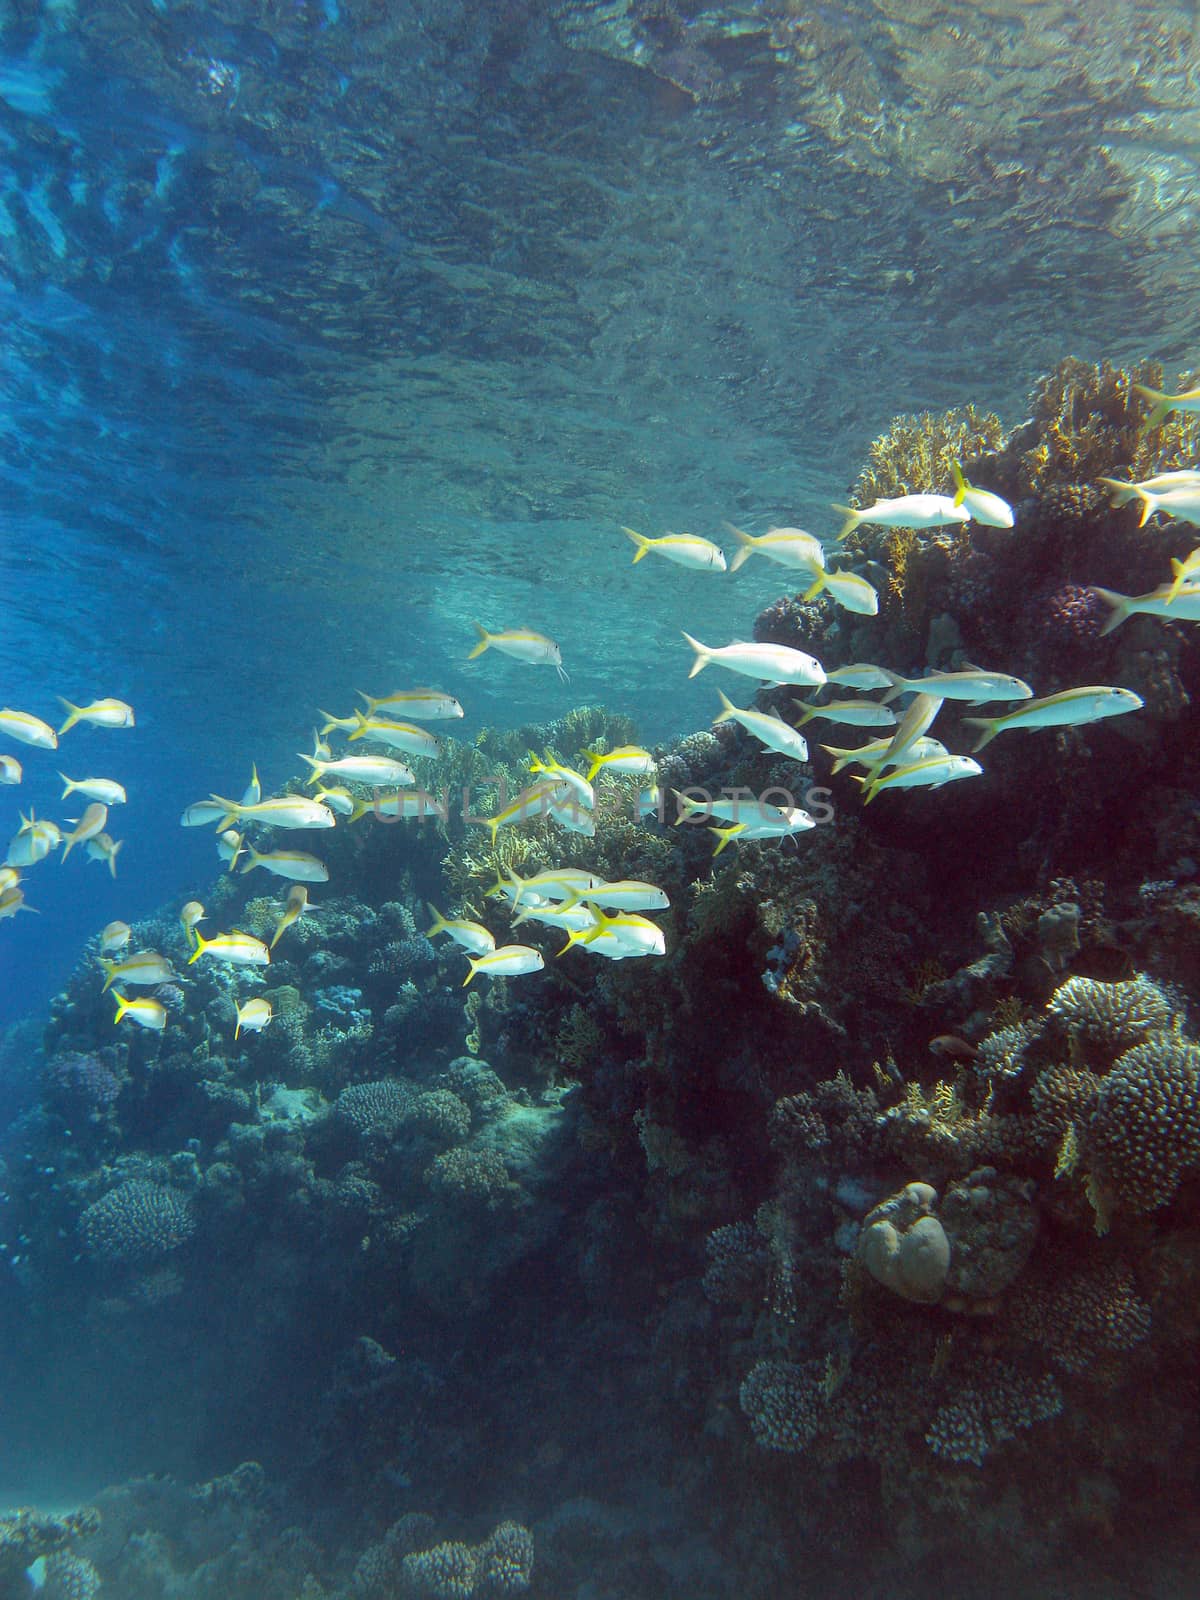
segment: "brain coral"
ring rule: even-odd
[[[115,1264],[148,1262],[177,1248],[188,1240],[195,1228],[195,1217],[187,1198],[171,1187],[143,1179],[132,1179],[120,1184],[85,1209],[79,1219],[79,1231],[86,1249],[96,1262]]]
[[[1107,1201],[1125,1212],[1146,1213],[1171,1200],[1183,1176],[1200,1162],[1200,1047],[1175,1032],[1160,1034],[1124,1052],[1100,1085],[1086,1135],[1085,1158],[1090,1169],[1101,1180]]]
[[[932,1214],[937,1202],[936,1192],[927,1184],[913,1183],[875,1208],[864,1220],[858,1246],[859,1257],[876,1280],[903,1298],[929,1304],[938,1301],[944,1292],[951,1259],[951,1246],[942,1223]]]
[[[756,1363],[740,1386],[739,1399],[756,1441],[762,1448],[790,1452],[802,1452],[816,1435],[821,1422],[823,1367],[817,1362],[798,1364],[765,1358]]]

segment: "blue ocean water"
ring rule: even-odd
[[[224,4],[50,0],[0,6],[0,702],[56,721],[60,703],[114,695],[135,705],[134,730],[74,729],[52,754],[5,742],[26,766],[21,786],[0,789],[0,839],[15,835],[22,815],[71,817],[55,775],[117,777],[128,789],[115,879],[99,861],[47,859],[23,879],[30,914],[0,921],[0,1025],[12,1028],[0,1096],[14,1165],[37,1111],[36,1039],[98,930],[211,896],[218,866],[210,830],[179,828],[183,808],[213,792],[239,797],[255,763],[269,794],[297,776],[320,708],[343,715],[355,697],[430,681],[463,702],[456,738],[553,721],[586,704],[630,717],[643,743],[664,746],[707,727],[717,708],[712,672],[692,681],[682,629],[714,644],[751,636],[756,614],[794,586],[763,560],[724,580],[648,560],[634,567],[621,528],[692,531],[733,545],[723,526],[797,525],[827,536],[874,439],[896,415],[973,405],[1020,424],[1036,381],[1064,357],[1191,368],[1196,320],[1196,15],[1192,4],[891,4],[706,6],[679,0],[328,0]],[[0,1330],[30,1384],[6,1434],[12,1486],[63,1506],[113,1480],[162,1471],[215,1481],[249,1457],[288,1457],[288,1371],[307,1403],[382,1289],[345,1271],[335,1333],[278,1323],[247,1297],[233,1312],[260,1318],[260,1403],[227,1424],[204,1415],[225,1388],[226,1308],[189,1283],[195,1323],[177,1322],[131,1421],[143,1332],[114,1336],[107,1295],[38,1271],[14,1234]],[[558,1463],[597,1544],[655,1543],[651,1525],[687,1526],[690,1472],[738,1407],[731,1389],[702,1427],[626,1460],[583,1394],[555,1394],[559,1432],[532,1444],[510,1397],[458,1458],[443,1419],[423,1485],[418,1444],[396,1447],[364,1496],[391,1471],[397,1512],[452,1504],[477,1544],[502,1518],[541,1515]],[[485,1319],[494,1367],[433,1294],[405,1333],[429,1368],[348,1383],[344,1432],[304,1438],[304,1484],[330,1566],[305,1594],[339,1594],[368,1535],[314,1489],[325,1471],[357,1492],[346,1450],[369,1392],[419,1432],[445,1385],[514,1381],[519,1351],[557,1295],[550,1225]],[[637,1281],[615,1330],[585,1264],[534,1365],[553,1389],[552,1367],[594,1344],[604,1392],[622,1426],[650,1383],[654,1283]],[[588,1589],[565,1553],[539,1593],[732,1593],[755,1510],[738,1532],[697,1529],[695,1551]],[[90,1172],[141,1180],[133,1152],[211,1163],[216,1133],[165,1108],[169,1136],[98,1149]],[[552,634],[570,676],[471,652],[476,621]],[[622,1164],[574,1200],[599,1235],[638,1214],[638,1176]],[[802,1593],[794,1552],[755,1566],[752,1593]],[[330,1282],[380,1219],[323,1238]],[[66,1238],[94,1189],[46,1204],[47,1228]],[[523,1510],[503,1468],[524,1451],[541,1475]],[[740,1492],[774,1505],[787,1489],[771,1459]],[[415,866],[402,892],[416,905],[444,889]],[[35,1357],[49,1308],[60,1344],[54,1371]],[[271,1281],[266,1247],[246,1245],[243,1269]],[[315,1169],[332,1186],[336,1155],[320,1150]],[[71,1416],[76,1382],[96,1417]],[[228,1594],[271,1592],[227,1575]],[[699,1386],[699,1354],[674,1379]],[[371,988],[352,962],[336,981]],[[597,1452],[592,1479],[573,1458]]]

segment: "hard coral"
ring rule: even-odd
[[[758,1361],[740,1385],[739,1399],[756,1441],[762,1448],[793,1453],[803,1451],[815,1438],[820,1426],[822,1409],[822,1366],[816,1362],[798,1363],[767,1359]]]
[[[83,1211],[79,1219],[79,1231],[87,1252],[101,1265],[147,1263],[180,1247],[191,1237],[197,1223],[188,1199],[173,1187],[144,1179],[132,1179],[118,1185]]]
[[[1170,1024],[1173,1008],[1167,995],[1154,982],[1141,974],[1129,981],[1103,982],[1080,976],[1070,978],[1056,989],[1047,1006],[1048,1013],[1065,1027],[1073,1055],[1094,1065],[1110,1060],[1123,1049]]]
[[[1140,1215],[1170,1202],[1183,1178],[1200,1164],[1200,1047],[1177,1032],[1161,1033],[1124,1052],[1101,1083],[1085,1136],[1084,1161],[1101,1185],[1105,1203],[1125,1212]]]

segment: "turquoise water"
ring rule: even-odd
[[[1016,427],[1038,379],[1063,359],[1161,362],[1169,386],[1195,363],[1199,48],[1194,4],[936,4],[427,3],[0,3],[0,703],[56,720],[59,697],[131,701],[135,730],[76,729],[53,755],[7,741],[26,777],[0,794],[3,839],[25,813],[69,817],[54,775],[117,777],[128,789],[115,879],[95,860],[44,861],[22,880],[32,915],[0,921],[1,1143],[9,1177],[0,1336],[21,1397],[0,1418],[0,1498],[59,1507],[153,1473],[196,1484],[261,1460],[271,1490],[212,1491],[245,1562],[212,1574],[191,1491],[108,1490],[107,1526],[194,1540],[169,1592],[269,1596],[436,1591],[351,1585],[356,1560],[403,1513],[436,1518],[408,1548],[484,1540],[504,1518],[535,1525],[535,1595],[806,1594],[825,1582],[883,1595],[946,1578],[952,1595],[1034,1592],[967,1571],[972,1524],[1003,1517],[949,1481],[932,1484],[963,1540],[889,1539],[871,1467],[805,1491],[801,1532],[778,1543],[792,1486],[778,1457],[722,1454],[746,1435],[736,1388],[768,1341],[751,1310],[718,1338],[698,1290],[706,1235],[770,1199],[763,1093],[793,1092],[810,1036],[762,1020],[762,961],[741,991],[716,959],[687,1005],[711,1005],[722,1094],[688,1090],[697,1040],[687,1006],[622,1032],[646,1001],[608,992],[582,1094],[554,1029],[592,993],[564,989],[491,1026],[489,1059],[539,1130],[513,1262],[480,1216],[429,1246],[409,1322],[394,1306],[398,1268],[368,1248],[429,1202],[417,1179],[288,1123],[246,1216],[179,1284],[76,1277],[78,1215],[113,1182],[230,1164],[229,1125],[266,1127],[272,1090],[310,1087],[295,1061],[230,1066],[223,1112],[181,1107],[157,1078],[104,1142],[81,1113],[48,1123],[39,1049],[106,1049],[85,943],[118,917],[163,944],[185,899],[219,900],[211,830],[178,827],[183,807],[213,792],[239,797],[255,763],[269,795],[297,776],[320,708],[344,715],[358,691],[436,683],[466,708],[450,733],[502,760],[501,735],[601,704],[663,750],[711,723],[717,672],[691,680],[683,629],[714,645],[751,637],[758,613],[798,585],[763,559],[725,577],[631,558],[621,526],[732,541],[724,526],[799,525],[829,540],[871,443],[897,415],[973,405]],[[967,965],[975,915],[961,858],[977,847],[989,890],[1029,896],[1082,863],[1106,878],[1101,822],[1035,864],[981,802],[952,800],[872,838],[931,862],[946,828],[947,902],[887,900],[837,981],[889,960]],[[466,1036],[409,1012],[385,1037],[374,937],[356,924],[324,978],[297,965],[288,980],[306,994],[364,991],[376,1034],[319,1082],[326,1110],[349,1083],[446,1073]],[[1070,1550],[1111,1537],[1118,1595],[1183,1594],[1188,1577],[1121,1556],[1132,1496],[1069,1403],[1079,1470],[1068,1537],[1047,1540],[1038,1593],[1074,1593]],[[331,894],[456,909],[431,841],[410,849],[378,830],[357,852],[338,835]],[[633,1065],[644,1045],[647,1074],[669,1063],[682,1136],[706,1151],[705,1201],[663,1192],[674,1156],[644,1130],[667,1112]],[[471,652],[476,621],[553,635],[569,676]],[[91,1536],[106,1596],[168,1593],[149,1556],[141,1576]],[[426,1016],[459,1002],[460,969],[406,952]],[[852,849],[811,890],[820,904],[877,893]],[[873,1017],[843,1063],[859,1083],[892,1041]],[[1142,863],[1146,880],[1179,879],[1191,836]],[[1153,968],[1151,936],[1128,937],[1128,969],[1086,969],[1098,981]],[[1164,958],[1160,978],[1184,1020],[1196,974]],[[225,1051],[206,990],[187,1050]],[[913,1035],[984,1031],[965,1011],[919,1019]],[[1190,753],[1159,808],[1192,814]],[[1139,553],[1113,561],[1072,575],[1121,588]],[[1070,963],[1027,977],[1026,1007],[1040,1009]],[[667,868],[690,897],[710,869],[694,855]],[[315,1173],[304,1203],[282,1197],[291,1158]],[[379,1194],[360,1214],[343,1191],[368,1170]],[[838,1356],[814,1334],[801,1348],[775,1340],[796,1361]],[[1074,657],[1037,691],[1091,681]],[[299,1525],[314,1544],[283,1559],[272,1542]],[[352,1003],[326,1002],[352,1054]],[[837,654],[851,621],[837,614],[819,652]],[[1188,669],[1172,729],[1187,751]],[[120,1067],[153,1073],[140,1034]],[[494,1141],[524,1149],[515,1109]],[[1094,735],[1106,774],[1128,754]],[[887,1158],[868,1179],[917,1179]],[[855,1561],[858,1516],[874,1560]],[[818,1077],[842,1063],[812,1046]],[[377,1371],[363,1338],[392,1352]]]

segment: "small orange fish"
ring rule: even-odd
[[[965,1062],[975,1060],[978,1056],[978,1049],[960,1036],[949,1034],[934,1037],[929,1044],[929,1048],[932,1053],[953,1060]]]

